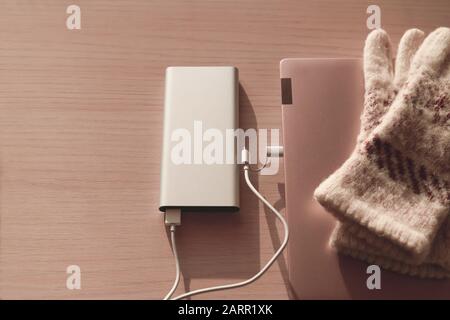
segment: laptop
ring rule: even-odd
[[[363,107],[364,83],[362,69],[362,61],[358,59],[283,59],[280,64],[282,103],[282,124],[283,128],[286,211],[291,234],[288,249],[288,265],[290,285],[295,298],[302,299],[450,299],[450,280],[441,280],[421,279],[399,274],[382,269],[379,274],[379,286],[367,285],[373,281],[374,270],[367,263],[339,254],[329,246],[329,238],[337,221],[313,199],[313,193],[316,187],[342,164],[351,153],[355,146],[360,124],[360,115]]]

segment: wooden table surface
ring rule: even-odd
[[[52,0],[31,1],[3,0],[0,7],[0,299],[159,299],[166,294],[174,279],[174,263],[162,215],[158,211],[160,158],[165,67],[172,65],[233,65],[239,68],[241,85],[240,108],[241,128],[281,128],[279,76],[279,61],[286,57],[360,57],[368,30],[366,25],[368,1],[290,1],[224,0],[219,1],[77,0],[70,1]],[[178,235],[183,278],[178,292],[245,279],[256,273],[278,247],[283,231],[241,181],[241,210],[238,214],[212,215],[185,214]],[[376,1],[381,8],[382,26],[390,33],[395,46],[404,30],[418,26],[428,32],[450,21],[449,0],[436,1]],[[257,282],[244,288],[208,294],[196,298],[256,299],[285,299],[290,297],[285,256]],[[262,193],[279,208],[284,208],[282,167],[278,175],[254,178]],[[67,30],[66,25],[66,7],[76,3],[81,9],[81,30]],[[70,265],[80,265],[82,290],[68,290],[66,268]]]

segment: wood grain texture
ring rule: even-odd
[[[279,61],[286,57],[360,57],[367,32],[366,23],[368,1],[269,1],[247,0],[207,1],[87,0],[67,1],[53,0],[31,1],[3,0],[0,7],[0,298],[107,299],[157,299],[163,297],[174,279],[174,264],[162,215],[158,213],[159,175],[162,123],[164,72],[168,65],[233,65],[239,68],[241,85],[241,127],[280,128]],[[245,279],[255,273],[272,254],[280,242],[282,231],[241,181],[241,212],[234,215],[185,215],[178,236],[184,278],[178,292]],[[396,43],[407,28],[418,27],[428,32],[438,26],[448,24],[450,13],[448,1],[418,1],[376,1],[382,10],[382,24]],[[198,298],[269,299],[289,299],[286,264],[284,256],[257,282],[245,288],[203,295]],[[282,167],[279,175],[255,179],[262,193],[279,208],[284,208]],[[65,28],[66,7],[74,2],[82,9],[82,30],[70,31]],[[66,290],[66,266],[78,264],[82,270],[82,290]]]

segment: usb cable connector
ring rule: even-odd
[[[177,208],[173,208],[175,209],[166,209],[165,216],[165,225],[168,226],[177,226],[181,225],[181,209]]]
[[[176,227],[181,225],[181,209],[177,208],[171,209],[166,209],[165,216],[165,225],[169,227],[171,236],[172,252],[174,256],[176,267],[176,276],[172,287],[168,294],[165,296],[164,300],[169,300],[175,291],[179,283],[180,279],[180,267],[178,255],[176,246],[175,235]]]

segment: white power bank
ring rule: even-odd
[[[236,140],[233,135],[238,125],[238,70],[234,67],[168,67],[166,71],[163,139],[161,167],[160,210],[164,211],[168,208],[177,208],[194,211],[205,209],[217,210],[239,210],[239,185],[238,166],[236,162]]]

